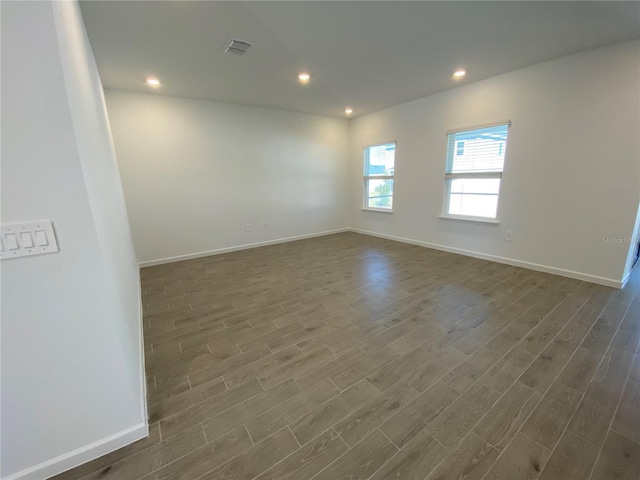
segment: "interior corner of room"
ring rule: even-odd
[[[434,68],[403,61],[403,52],[385,35],[373,47],[348,34],[347,20],[357,19],[358,2],[237,2],[63,2],[2,2],[2,212],[2,226],[43,219],[51,220],[60,252],[11,259],[3,242],[1,367],[1,479],[47,479],[149,435],[144,350],[140,268],[347,232],[352,232],[617,288],[624,287],[640,254],[640,28],[637,15],[615,28],[597,23],[608,2],[563,2],[547,6],[568,23],[564,33],[547,41],[540,32],[513,36],[521,51],[493,41],[494,54],[485,56],[468,43],[443,46],[455,59],[424,53],[423,63],[433,60]],[[467,173],[470,179],[489,179],[471,201],[492,195],[490,207],[478,214],[451,206],[469,193],[452,190],[460,175],[454,163],[481,136],[500,135],[500,167]],[[422,28],[418,23],[422,6],[379,1],[375,27],[390,21],[399,41],[409,42]],[[501,2],[514,22],[521,7],[538,19],[545,15],[542,2]],[[485,18],[476,6],[438,2],[432,12],[454,17],[459,7]],[[175,26],[188,43],[210,38],[211,45],[182,47],[161,35]],[[580,8],[594,27],[593,36],[567,18]],[[455,139],[455,132],[474,132],[498,125],[505,131]],[[341,36],[315,28],[313,18],[328,22]],[[627,4],[611,12],[638,12],[635,2],[610,2]],[[524,45],[539,37],[541,48],[525,52]],[[554,49],[553,40],[567,40],[564,48]],[[465,22],[470,34],[481,35]],[[368,156],[380,155],[375,166]],[[317,46],[324,36],[328,48]],[[358,22],[354,31],[367,30]]]

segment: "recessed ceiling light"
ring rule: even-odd
[[[455,71],[453,75],[454,78],[459,79],[463,78],[466,74],[466,71],[462,69],[458,69],[460,70]]]
[[[151,77],[150,77],[146,79],[146,83],[150,86],[154,87],[158,87],[160,86],[160,82],[157,78]]]
[[[353,113],[353,109],[351,107],[347,107],[346,109],[345,107],[345,114],[349,115]]]
[[[310,74],[305,72],[301,72],[303,73],[298,74],[298,78],[301,83],[305,84],[309,82],[310,78]]]

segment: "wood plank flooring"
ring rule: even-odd
[[[147,268],[141,271],[150,437],[58,476],[57,480],[274,479],[376,479],[422,480],[451,479],[640,479],[640,268],[636,270],[625,290],[618,290],[574,280],[353,233],[340,234]]]

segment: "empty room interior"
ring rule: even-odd
[[[145,1],[2,1],[1,13],[1,316],[0,477],[4,480],[384,480],[640,480],[640,247],[640,1]]]

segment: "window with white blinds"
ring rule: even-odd
[[[443,216],[496,219],[501,181],[505,159],[509,122],[499,124],[475,129],[455,131],[447,134],[448,142],[445,177],[445,192]]]
[[[382,144],[366,147],[364,149],[364,208],[369,209],[378,209],[388,211],[392,211],[393,201],[393,193],[395,162],[395,143]]]

